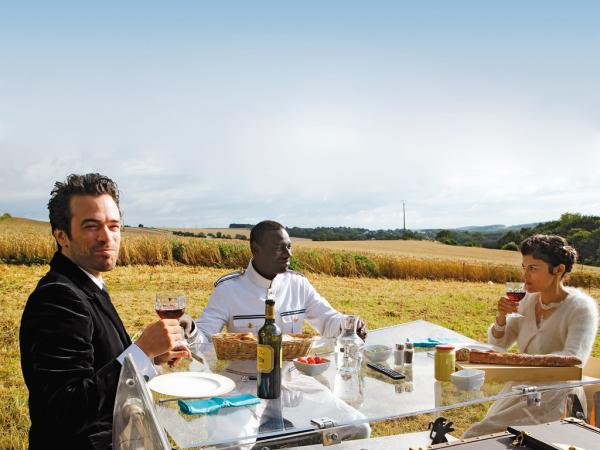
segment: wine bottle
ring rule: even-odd
[[[282,334],[280,329],[275,322],[275,302],[271,288],[267,293],[267,298],[265,302],[265,322],[258,332],[257,359],[257,397],[265,399],[275,399],[280,397],[281,385],[282,351]]]

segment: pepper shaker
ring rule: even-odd
[[[406,344],[405,342],[404,359],[404,364],[407,365],[412,365],[413,361],[413,357],[414,349],[413,343],[411,342],[407,339]]]

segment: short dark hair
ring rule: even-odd
[[[260,244],[262,241],[265,234],[270,231],[275,231],[286,228],[283,225],[275,221],[270,220],[266,220],[257,224],[251,229],[250,236],[250,244],[255,243]]]
[[[111,196],[119,208],[119,192],[116,183],[106,176],[96,173],[90,173],[83,175],[72,174],[67,177],[66,182],[56,182],[51,192],[51,197],[48,203],[49,215],[52,231],[57,229],[62,230],[71,238],[71,221],[72,215],[70,207],[70,201],[73,196],[80,195],[87,195],[98,196],[106,194]]]
[[[565,264],[565,273],[569,273],[577,260],[577,252],[575,248],[571,246],[565,238],[557,235],[547,235],[537,234],[527,238],[520,243],[520,250],[523,255],[530,255],[537,259],[540,259],[549,264],[551,271],[560,264]]]

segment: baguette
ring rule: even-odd
[[[491,352],[469,351],[469,362],[474,363],[523,366],[556,367],[569,367],[581,364],[581,360],[576,357],[568,355],[557,355],[553,354],[537,355],[533,355],[522,353],[509,353]]]

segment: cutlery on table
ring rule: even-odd
[[[203,364],[207,364],[206,363],[203,357],[195,353],[191,352],[190,352],[193,359],[194,359]]]
[[[226,368],[225,371],[232,374],[239,375],[242,377],[242,381],[246,381],[253,380],[253,381],[257,380],[257,377],[255,373],[251,373],[234,370],[235,369]]]

